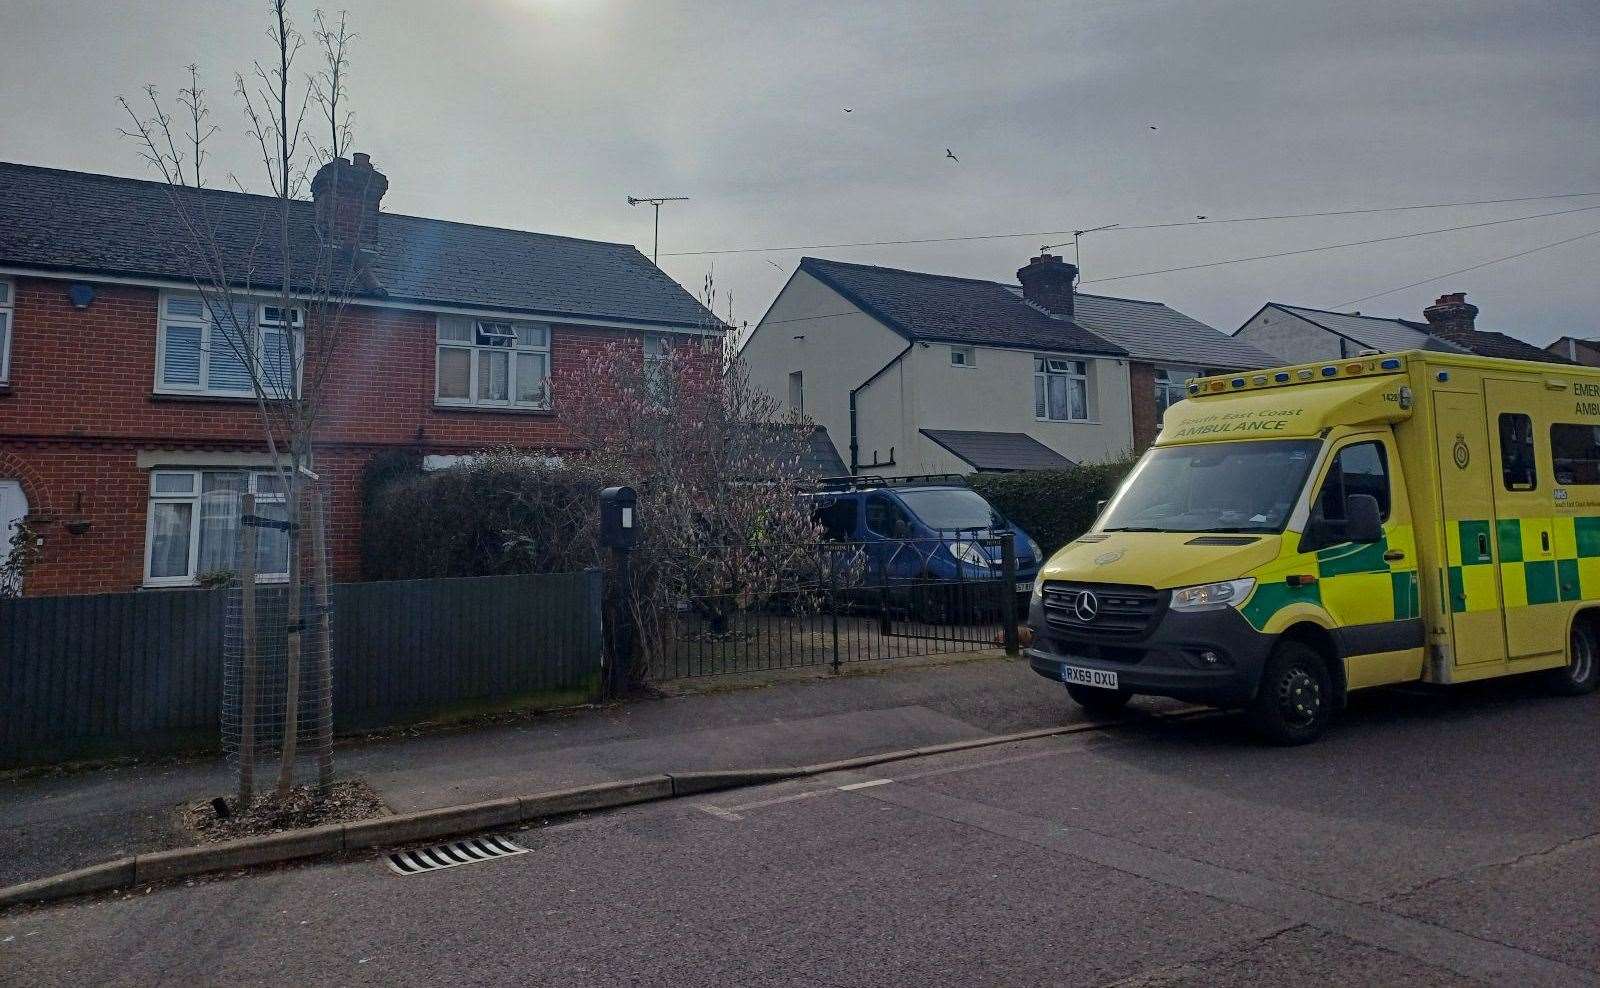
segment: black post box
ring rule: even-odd
[[[614,549],[629,550],[635,547],[638,532],[635,490],[626,486],[614,486],[603,489],[600,493],[600,539],[603,546]]]

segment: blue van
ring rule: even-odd
[[[813,516],[831,542],[857,544],[862,556],[864,582],[869,586],[922,587],[999,579],[1002,575],[1001,547],[987,542],[1004,532],[1013,533],[1016,558],[1015,592],[1026,598],[1043,561],[1037,543],[1023,530],[1003,517],[985,498],[965,485],[957,474],[889,479],[871,476],[832,478],[822,481],[818,491],[804,496]]]

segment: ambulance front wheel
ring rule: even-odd
[[[1248,717],[1256,733],[1269,742],[1281,745],[1298,745],[1313,741],[1325,731],[1331,718],[1334,704],[1333,686],[1323,657],[1306,644],[1292,640],[1279,642],[1267,659],[1256,696],[1248,708]]]
[[[1574,624],[1571,637],[1570,662],[1566,666],[1549,670],[1544,674],[1547,688],[1554,693],[1571,696],[1581,695],[1594,691],[1600,684],[1600,647],[1593,625],[1581,619]]]

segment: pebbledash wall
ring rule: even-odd
[[[108,592],[140,588],[144,579],[151,464],[200,467],[225,462],[228,453],[265,454],[253,400],[155,395],[158,289],[94,282],[95,298],[85,309],[76,309],[68,298],[69,280],[16,276],[9,384],[0,387],[0,476],[19,480],[29,505],[29,522],[43,539],[43,558],[28,574],[24,589],[27,596]],[[559,397],[554,411],[450,408],[435,405],[436,316],[431,312],[358,305],[347,310],[346,335],[327,398],[328,419],[320,431],[316,468],[330,488],[330,547],[335,581],[359,580],[360,474],[368,459],[385,448],[403,447],[421,454],[465,454],[500,444],[557,453],[573,445],[559,418]],[[550,377],[557,381],[592,348],[613,340],[644,340],[638,333],[553,322],[550,343]]]

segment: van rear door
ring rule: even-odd
[[[1493,530],[1495,519],[1492,483],[1498,463],[1491,450],[1482,395],[1477,394],[1435,391],[1434,406],[1446,559],[1445,586],[1451,621],[1455,664],[1461,666],[1506,662],[1506,645],[1499,568],[1496,564]]]

